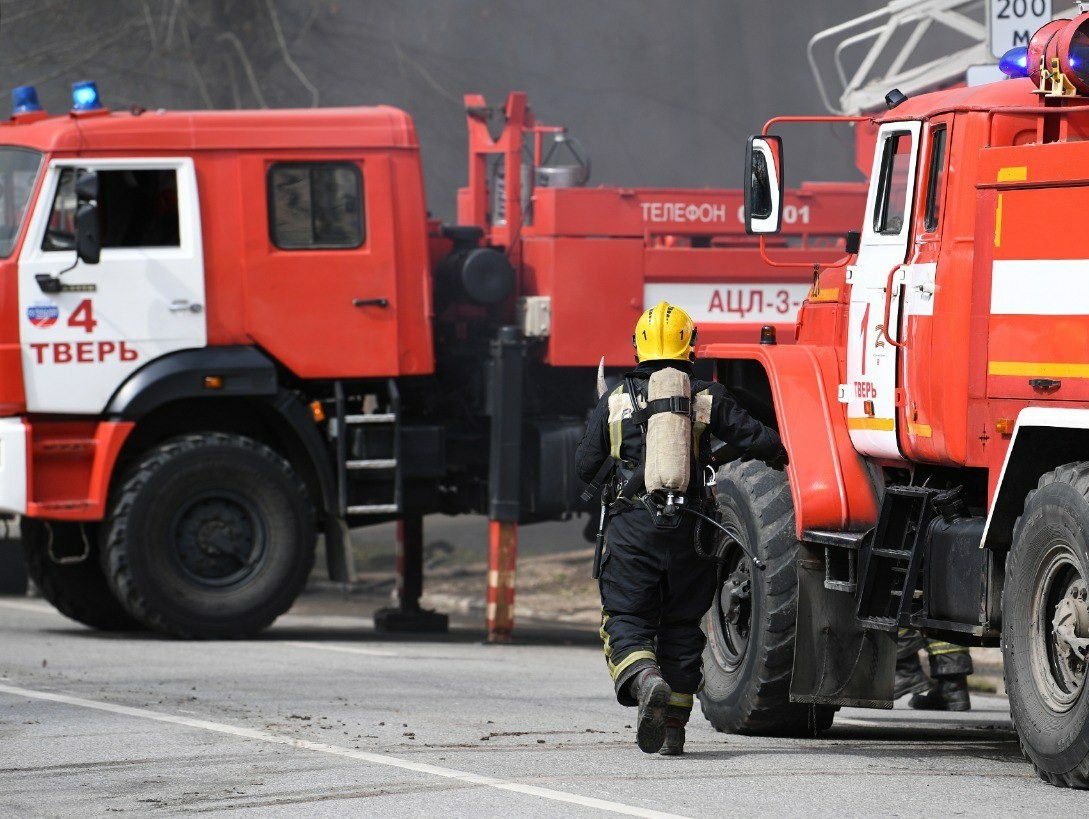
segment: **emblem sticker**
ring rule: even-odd
[[[48,303],[41,303],[32,305],[27,308],[27,316],[30,322],[35,326],[43,329],[51,327],[57,322],[59,315],[59,309],[56,304]]]

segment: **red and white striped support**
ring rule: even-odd
[[[489,524],[489,565],[486,614],[487,640],[493,643],[510,641],[514,623],[515,574],[517,549],[517,523],[492,520]]]

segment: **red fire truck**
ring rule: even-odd
[[[1041,28],[1027,48],[1007,55],[1003,65],[1013,80],[907,98],[895,90],[887,96],[890,111],[874,119],[878,132],[865,214],[842,262],[826,266],[799,316],[796,346],[712,344],[701,355],[716,362],[719,378],[759,409],[770,408],[792,458],[785,477],[754,463],[728,465],[719,472],[719,504],[770,566],[752,576],[737,544],[722,545],[730,565],[721,575],[722,593],[707,618],[705,713],[722,730],[762,732],[816,730],[829,725],[838,706],[891,707],[897,629],[911,627],[966,646],[1002,645],[1007,690],[1021,746],[1043,779],[1057,785],[1089,788],[1089,695],[1085,687],[1089,638],[1089,252],[1077,221],[1089,201],[1089,14]],[[762,237],[777,234],[781,210],[783,151],[773,120],[748,144],[747,228]]]
[[[812,269],[784,271],[763,264],[758,244],[743,232],[741,191],[588,188],[589,162],[565,129],[538,124],[520,93],[498,110],[468,96],[469,184],[458,198],[459,225],[442,225],[426,216],[418,140],[410,116],[390,107],[264,111],[108,111],[92,83],[79,83],[71,112],[49,117],[29,86],[15,91],[15,115],[0,127],[0,510],[21,516],[26,565],[38,588],[65,614],[98,628],[146,626],[183,637],[252,634],[287,609],[306,581],[321,532],[332,579],[352,578],[348,527],[401,520],[402,607],[381,613],[382,628],[443,627],[442,618],[419,610],[423,514],[485,512],[492,518],[492,634],[500,638],[510,631],[516,525],[577,512],[571,457],[594,393],[598,361],[618,369],[631,362],[630,330],[645,305],[668,294],[701,320],[701,337],[724,342],[755,338],[761,325],[776,324],[788,336],[812,280]],[[830,261],[841,254],[842,233],[861,211],[865,185],[804,185],[784,196],[782,256]]]

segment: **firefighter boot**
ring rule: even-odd
[[[926,693],[913,695],[909,703],[912,709],[924,710],[967,711],[971,709],[967,680],[967,675],[952,676],[935,678],[933,688]]]
[[[917,651],[908,656],[898,658],[896,662],[893,699],[898,699],[908,694],[913,694],[925,692],[932,687],[932,682],[923,670],[918,655]]]
[[[655,666],[640,671],[631,681],[630,689],[638,703],[637,742],[639,749],[648,754],[657,753],[662,747],[665,735],[667,705],[671,695],[671,689],[662,676],[660,670]]]
[[[682,755],[685,741],[685,727],[692,709],[673,705],[667,706],[664,741],[659,753],[667,756]]]

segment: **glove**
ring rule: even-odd
[[[769,467],[777,471],[783,471],[789,462],[788,454],[785,448],[781,446],[779,452],[765,462]]]

